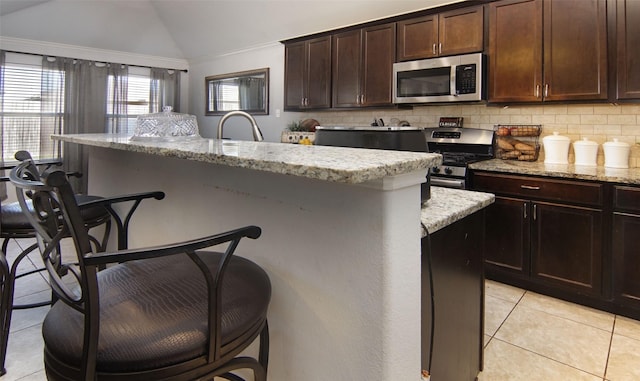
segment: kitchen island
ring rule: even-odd
[[[420,183],[424,181],[427,168],[439,164],[441,157],[436,154],[200,139],[176,142],[130,141],[128,136],[90,134],[55,136],[60,140],[89,147],[89,191],[94,194],[110,195],[156,189],[166,192],[166,200],[142,205],[131,226],[130,247],[153,245],[191,238],[250,224],[259,225],[264,232],[259,240],[241,242],[238,253],[255,261],[267,271],[272,281],[273,295],[269,313],[271,340],[269,376],[273,380],[418,380],[421,367],[421,231]]]

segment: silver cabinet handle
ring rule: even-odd
[[[432,51],[433,55],[436,55],[436,44],[435,42],[432,46]]]
[[[527,204],[526,201],[523,205],[523,219],[527,219]]]
[[[442,54],[442,43],[437,44],[439,45],[438,50],[439,54]]]
[[[540,97],[540,85],[538,85],[540,84],[536,85],[535,90],[535,97],[538,98]]]
[[[540,190],[540,187],[538,186],[520,185],[521,189],[536,190]]]
[[[535,221],[537,218],[537,206],[535,203],[533,206],[533,220]]]
[[[547,84],[549,83],[545,84],[544,95],[544,97],[548,97],[549,89],[549,84]]]

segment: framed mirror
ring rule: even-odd
[[[260,69],[226,74],[205,77],[206,107],[206,115],[222,115],[230,111],[239,110],[247,112],[251,114],[266,115],[269,113],[269,104],[268,100],[269,88],[269,67]]]

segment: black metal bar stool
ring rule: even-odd
[[[249,226],[184,242],[152,247],[99,253],[94,251],[78,206],[64,172],[60,171],[43,174],[41,181],[29,180],[22,164],[11,171],[10,178],[16,187],[22,208],[38,235],[39,251],[49,273],[52,289],[58,298],[43,322],[44,360],[48,380],[130,380],[203,380],[218,377],[233,381],[243,380],[234,371],[241,369],[251,369],[254,381],[266,381],[269,350],[267,311],[271,296],[271,285],[267,273],[254,262],[234,254],[242,238],[256,239],[262,234],[259,227]],[[75,257],[62,256],[60,241],[69,235],[74,241]],[[239,355],[257,339],[260,345],[257,358]],[[66,270],[75,282],[62,281],[60,268]],[[33,210],[28,209],[27,200],[32,200]],[[97,271],[98,267],[110,264],[105,270]],[[210,251],[214,247],[223,247],[218,251]]]
[[[19,273],[18,267],[30,253],[37,249],[38,244],[34,243],[25,249],[9,264],[7,257],[8,243],[13,239],[36,238],[35,229],[31,226],[18,201],[4,205],[0,205],[0,237],[3,241],[1,246],[0,261],[0,272],[2,283],[0,309],[0,375],[6,373],[5,365],[12,311],[17,310],[39,307],[52,304],[52,298],[35,302],[22,304],[14,304],[14,297],[15,283],[17,279],[45,271],[43,267]],[[133,213],[143,199],[150,198],[161,199],[165,197],[163,192],[149,192],[108,198],[97,196],[77,194],[74,196],[81,209],[81,216],[87,229],[103,227],[103,233],[100,239],[88,236],[97,251],[104,251],[108,243],[112,221],[115,221],[117,229],[118,249],[125,249],[127,245],[127,229]],[[39,178],[40,174],[36,165],[27,151],[19,151],[16,155],[16,159],[27,162],[26,166],[31,176]],[[119,214],[112,208],[113,204],[132,201],[132,203],[123,221]],[[51,168],[53,162],[45,162],[46,168]],[[32,209],[33,205],[27,201],[27,206]],[[0,181],[8,181],[8,178],[1,178]]]

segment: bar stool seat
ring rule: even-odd
[[[23,213],[18,202],[11,202],[13,203],[3,204],[0,209],[0,221],[1,223],[0,238],[20,238],[19,235],[24,235],[24,238],[31,238],[35,237],[35,232]],[[100,225],[110,219],[110,215],[107,209],[101,206],[86,208],[81,210],[81,214],[88,227],[95,227]],[[77,204],[81,204],[105,198],[99,196],[78,194],[76,197]],[[32,210],[31,202],[28,203]]]

